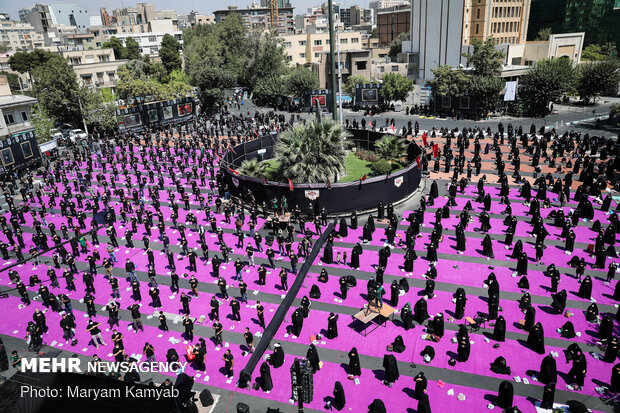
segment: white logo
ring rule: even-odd
[[[394,184],[398,189],[401,186],[404,181],[404,180],[403,176],[398,176],[400,177],[395,178],[394,183]]]
[[[238,187],[239,185],[239,181],[238,179],[233,177],[232,180],[233,183],[235,187]]]
[[[319,190],[306,190],[305,193],[305,197],[313,201],[317,199],[319,196]]]

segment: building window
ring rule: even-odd
[[[11,125],[15,123],[15,121],[13,115],[14,114],[9,113],[8,114],[4,114],[5,123],[8,125]]]
[[[284,42],[284,44],[283,44],[285,48],[290,48],[291,46],[291,42]]]
[[[356,64],[356,69],[359,70],[366,70],[367,64],[367,62],[365,61],[357,61]]]
[[[299,57],[302,58],[306,58],[306,53],[299,53]]]
[[[157,40],[156,36],[149,36],[148,38],[148,42],[156,42]]]
[[[479,19],[480,17],[480,13],[481,9],[479,8],[477,9],[476,18]]]
[[[391,71],[394,72],[398,72],[399,68],[398,66],[391,66]]]
[[[299,46],[304,46],[306,45],[306,41],[304,40],[302,40],[298,42],[299,44]]]
[[[322,40],[314,40],[314,43],[313,41],[314,46],[321,46],[322,44]]]
[[[384,67],[383,66],[379,66],[378,68],[378,72],[381,73],[385,72],[384,71]]]
[[[316,53],[315,52],[314,57],[318,59],[320,57],[320,53]]]
[[[359,43],[359,38],[352,38],[351,41],[351,43]]]
[[[342,38],[341,40],[340,38],[340,43],[342,44],[346,44],[348,43],[348,39],[346,38]]]
[[[23,122],[27,122],[29,120],[28,115],[26,111],[21,111],[21,115],[22,119]]]
[[[477,34],[475,35],[479,34],[479,24],[476,24],[475,34]]]

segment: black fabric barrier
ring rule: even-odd
[[[261,339],[244,369],[241,371],[238,386],[244,389],[251,380],[252,374],[261,358],[268,347],[276,332],[280,327],[283,322],[287,312],[292,305],[314,261],[319,253],[329,234],[335,230],[336,220],[327,227],[314,245],[307,258],[305,259],[295,280],[281,304],[279,306],[274,316],[261,337]]]
[[[422,174],[414,161],[405,168],[392,174],[369,178],[363,181],[329,184],[295,184],[292,191],[287,183],[276,182],[239,175],[236,170],[244,159],[268,159],[272,157],[277,136],[273,134],[262,136],[249,142],[238,145],[222,157],[222,169],[224,182],[233,196],[245,199],[250,192],[260,205],[265,202],[269,205],[272,199],[285,197],[290,207],[298,205],[302,211],[307,211],[310,204],[316,213],[324,207],[328,213],[344,212],[376,208],[380,201],[384,204],[395,203],[407,197],[418,188]],[[358,148],[366,149],[373,146],[375,141],[386,134],[369,130],[351,129],[352,140]],[[264,154],[258,154],[259,150],[264,150]]]

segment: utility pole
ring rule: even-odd
[[[333,4],[333,0],[328,0],[329,14],[328,12],[329,20],[330,46],[331,79],[332,106],[332,112],[333,118],[336,122],[338,119],[335,89],[336,91],[336,74],[334,44],[334,27]]]
[[[83,112],[83,110],[80,97],[78,95],[78,104],[80,112],[80,116],[81,114],[84,130],[84,131],[88,136],[88,130],[85,118]]]
[[[337,37],[336,38],[337,47],[338,65],[338,95],[339,113],[338,118],[342,127],[343,122],[342,101],[342,80],[340,52],[339,30],[336,30]]]

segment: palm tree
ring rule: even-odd
[[[266,171],[267,165],[266,163],[262,162],[255,158],[256,159],[247,160],[243,160],[239,168],[239,174],[254,177],[263,177]]]
[[[375,142],[375,150],[381,157],[386,159],[389,161],[394,161],[403,158],[407,155],[407,144],[404,138],[394,135],[384,135],[381,139]]]
[[[345,152],[346,138],[350,135],[340,125],[329,119],[319,121],[315,120],[306,125],[299,125],[282,133],[278,138],[275,148],[275,160],[280,163],[279,175],[295,182],[310,183],[322,183],[335,180],[334,177],[345,170],[346,150]]]

